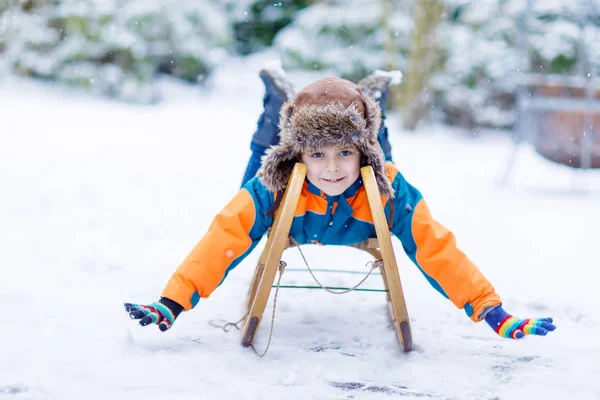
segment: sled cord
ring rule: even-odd
[[[253,350],[258,356],[262,358],[267,352],[271,343],[274,325],[277,299],[280,284],[284,270],[287,265],[285,262],[280,260],[279,265],[279,275],[276,287],[273,304],[272,317],[270,330],[267,345],[263,353],[259,354],[254,345],[251,346]]]
[[[284,270],[287,265],[284,261],[279,261],[279,275],[276,287],[274,298],[271,324],[268,341],[265,349],[261,354],[257,351],[254,345],[251,346],[256,355],[262,358],[267,352],[271,343],[275,318],[276,306],[277,298],[281,280]],[[212,327],[223,329],[224,332],[229,332],[233,326],[238,330],[240,330],[239,324],[247,318],[248,314],[247,312],[243,317],[236,322],[227,322],[224,320],[212,320],[208,322]]]
[[[317,284],[324,290],[332,294],[345,294],[353,291],[361,286],[368,278],[374,269],[379,267],[383,261],[380,259],[372,261],[367,262],[364,266],[370,266],[370,270],[363,279],[354,286],[346,290],[339,291],[335,291],[328,288],[321,284],[314,274],[307,261],[302,251],[300,246],[294,239],[290,237],[290,239],[293,243],[298,249],[305,264],[311,275]]]

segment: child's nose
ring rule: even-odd
[[[339,165],[338,161],[334,158],[330,158],[327,164],[327,170],[333,172],[338,171],[339,169]]]

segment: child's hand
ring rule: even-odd
[[[557,328],[553,323],[553,318],[529,319],[521,319],[508,314],[500,305],[490,311],[485,318],[486,322],[492,327],[498,335],[505,338],[520,339],[527,335],[536,335],[545,336],[549,331],[553,331]]]
[[[128,312],[131,319],[139,319],[140,325],[145,326],[152,324],[158,325],[160,330],[164,332],[172,326],[179,313],[182,311],[183,307],[169,299],[163,298],[158,302],[154,302],[148,305],[129,303],[124,303],[125,309]]]

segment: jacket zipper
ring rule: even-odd
[[[328,227],[331,226],[332,219],[333,200],[328,200],[327,212],[324,225],[322,229],[320,237],[320,241],[323,241],[326,232]]]

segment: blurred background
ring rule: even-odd
[[[387,108],[399,115],[402,129],[412,132],[423,122],[432,121],[466,128],[475,134],[481,129],[511,130],[518,140],[529,139],[545,157],[566,165],[578,167],[600,166],[600,146],[597,136],[596,76],[600,53],[600,0],[492,0],[472,1],[450,0],[143,0],[0,0],[0,78],[11,74],[58,82],[119,100],[144,104],[161,102],[161,91],[156,79],[165,75],[197,85],[199,90],[210,91],[215,72],[229,61],[266,53],[281,60],[285,71],[316,71],[333,74],[356,81],[374,70],[401,70],[404,75],[402,83],[391,90]]]

